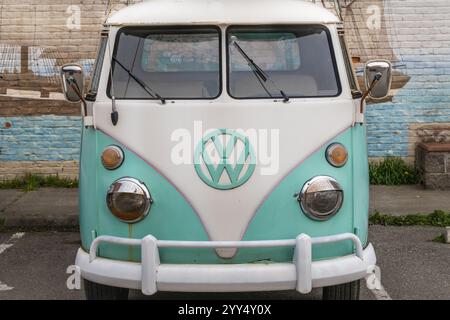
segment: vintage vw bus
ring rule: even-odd
[[[68,101],[82,102],[83,125],[80,171],[80,225],[82,245],[77,254],[76,263],[84,279],[87,298],[127,298],[128,289],[137,289],[149,296],[159,291],[216,292],[295,290],[304,294],[323,286],[324,297],[330,299],[356,299],[359,293],[359,282],[376,262],[374,250],[368,239],[368,167],[364,118],[364,100],[369,93],[374,98],[382,98],[389,91],[391,67],[388,61],[372,61],[365,67],[368,92],[360,93],[345,45],[342,24],[334,14],[309,2],[298,0],[151,0],[121,10],[106,21],[90,90],[84,95],[82,69],[75,64],[62,67],[63,88]]]

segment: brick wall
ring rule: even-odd
[[[0,141],[0,162],[9,161],[45,161],[78,160],[79,156],[79,147],[81,135],[81,121],[79,117],[63,116],[50,116],[14,117],[0,118],[0,123],[4,124],[0,129],[0,135],[2,138]]]
[[[348,40],[352,54],[360,58],[362,62],[379,57],[391,60],[396,66],[394,76],[394,90],[389,102],[368,105],[367,114],[369,151],[371,157],[400,156],[413,161],[416,142],[433,140],[450,142],[450,18],[450,1],[446,0],[391,0],[387,1],[369,0],[357,0],[348,8],[343,11]],[[359,63],[358,70],[363,67]],[[380,19],[376,19],[379,13]]]
[[[0,5],[0,179],[15,173],[31,171],[47,174],[53,172],[65,175],[63,167],[67,166],[67,174],[76,174],[74,167],[78,157],[78,145],[80,133],[79,106],[64,102],[61,95],[58,75],[60,65],[69,62],[79,62],[89,74],[95,58],[101,25],[108,10],[115,10],[127,4],[141,1],[112,0],[109,9],[106,0],[3,0]],[[341,1],[342,5],[352,3],[342,11],[351,53],[360,63],[355,64],[361,81],[363,62],[373,58],[385,58],[395,62],[394,90],[386,102],[369,104],[367,113],[369,152],[370,157],[400,156],[412,161],[416,142],[428,140],[450,141],[450,18],[450,0],[391,0],[387,1],[377,0]]]
[[[81,126],[80,105],[67,103],[63,100],[59,78],[59,67],[69,61],[81,64],[89,77],[96,55],[101,27],[107,12],[118,9],[129,3],[138,1],[115,0],[111,1],[103,0],[2,0],[0,6],[0,179],[8,179],[26,172],[31,172],[44,175],[55,174],[66,177],[77,177]]]

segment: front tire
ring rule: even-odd
[[[339,285],[331,286],[323,288],[323,300],[359,300],[360,292],[360,280],[359,280]]]
[[[127,300],[128,298],[129,289],[109,286],[96,283],[84,279],[84,286],[86,298],[88,300]]]

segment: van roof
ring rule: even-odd
[[[204,25],[209,24],[213,25],[228,24],[281,24],[316,23],[336,23],[340,20],[332,13],[324,8],[304,0],[148,0],[141,3],[124,8],[113,15],[107,20],[106,25],[189,25],[193,24]]]

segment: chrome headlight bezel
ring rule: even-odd
[[[151,195],[148,189],[145,184],[141,181],[137,179],[129,177],[123,177],[113,182],[110,186],[107,192],[106,198],[106,202],[109,209],[114,216],[123,222],[129,223],[130,224],[138,222],[145,218],[149,213],[153,200]],[[139,211],[135,213],[133,217],[129,219],[123,218],[127,213],[126,212],[122,212],[115,206],[114,201],[115,201],[114,197],[117,193],[138,195],[142,197],[144,201],[143,207]]]
[[[305,215],[314,220],[321,221],[328,220],[337,214],[341,208],[343,204],[344,200],[344,195],[343,190],[339,183],[333,178],[329,176],[316,176],[305,183],[301,191],[298,195],[297,201],[299,201],[301,208]],[[315,208],[311,208],[308,204],[307,199],[307,195],[316,193],[319,192],[337,192],[337,198],[336,203],[332,209],[322,213],[317,211]]]

